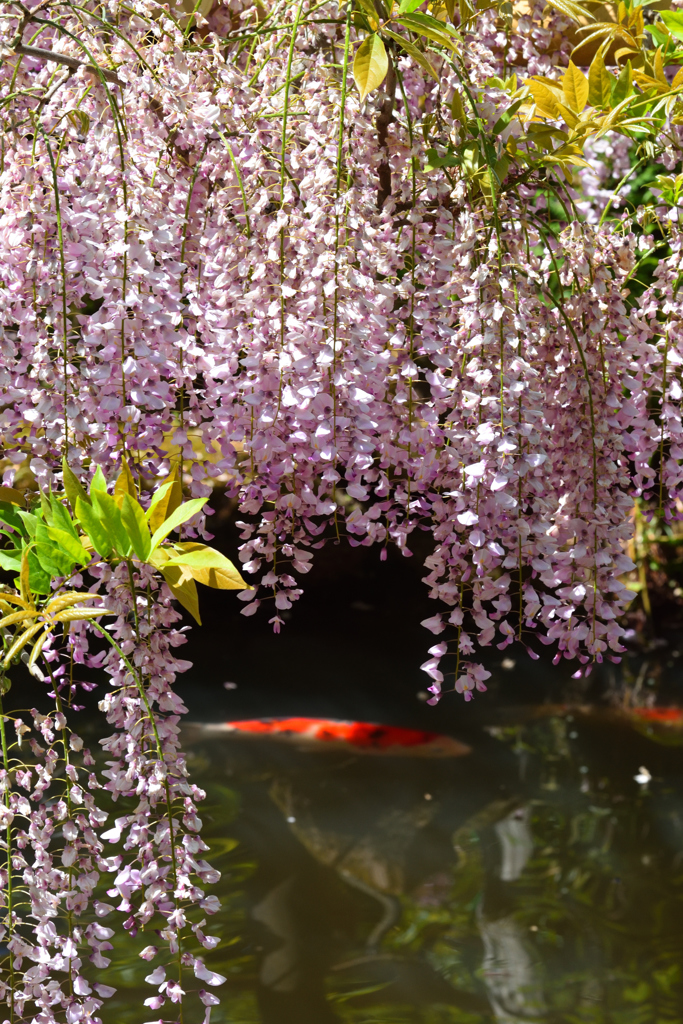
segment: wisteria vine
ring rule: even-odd
[[[415,530],[432,533],[425,579],[438,610],[423,624],[439,637],[425,663],[435,704],[445,688],[471,697],[489,678],[475,650],[521,643],[535,658],[534,638],[586,667],[623,652],[621,616],[633,596],[624,583],[633,502],[666,521],[679,514],[683,471],[680,193],[683,14],[622,3],[606,23],[572,0],[516,5],[378,0],[276,0],[268,10],[259,0],[204,0],[186,8],[150,0],[7,0],[1,12],[0,381],[5,489],[69,492],[63,459],[78,482],[104,488],[128,465],[143,497],[151,482],[176,472],[187,494],[204,499],[217,487],[240,501],[241,562],[255,587],[240,591],[244,616],[262,609],[278,632],[317,550],[332,538],[409,554]],[[183,1004],[183,967],[210,983],[217,978],[187,946],[188,929],[208,949],[215,943],[184,907],[216,908],[199,886],[216,875],[202,860],[196,800],[179,747],[177,722],[184,709],[171,684],[187,665],[172,653],[183,640],[172,598],[195,610],[180,568],[174,577],[134,555],[83,566],[117,620],[112,628],[83,619],[41,650],[56,713],[12,722],[19,747],[26,732],[33,759],[20,767],[2,711],[6,918],[11,954],[3,991],[12,1021],[93,1021],[109,991],[81,975],[82,949],[102,968],[110,936],[90,898],[101,871],[117,871],[112,891],[131,931],[161,915],[168,959],[149,973],[152,1009]],[[109,766],[99,775],[59,705],[68,661],[104,664],[113,686],[101,706],[115,732],[104,744]],[[96,793],[103,786],[130,808],[105,833]],[[14,881],[21,878],[37,924],[14,914]],[[88,647],[105,628],[114,644],[105,656]],[[645,192],[637,173],[655,163],[661,173]],[[210,520],[198,515],[186,537],[205,536]],[[124,840],[122,855],[104,857],[106,839]],[[217,998],[201,990],[208,1020]],[[54,836],[66,843],[55,867]]]

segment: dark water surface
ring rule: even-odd
[[[203,811],[206,837],[223,877],[217,888],[225,909],[211,922],[224,940],[209,962],[229,978],[220,991],[223,1004],[211,1019],[235,1024],[371,1024],[521,1022],[680,1022],[683,1018],[683,760],[672,729],[648,738],[643,727],[606,711],[520,707],[491,715],[496,724],[471,729],[469,756],[438,760],[307,752],[273,740],[203,739],[189,732],[192,774],[210,793]],[[133,947],[150,939],[124,940],[114,958],[127,960],[125,968],[108,972],[120,992],[108,1009],[118,1020],[138,1023],[156,1015],[138,1007],[149,992]],[[652,776],[649,782],[634,780],[643,765]]]
[[[376,756],[329,750],[313,752],[284,742],[218,737],[191,726],[185,736],[193,778],[209,792],[201,813],[212,862],[224,873],[215,890],[224,906],[206,928],[223,939],[206,961],[228,978],[211,1024],[659,1024],[683,1022],[683,746],[683,730],[617,710],[656,693],[665,704],[683,705],[683,681],[675,640],[627,659],[614,675],[596,672],[588,682],[571,681],[570,672],[511,650],[493,653],[491,689],[467,706],[459,696],[446,697],[436,709],[425,706],[420,664],[431,639],[418,623],[435,609],[421,594],[419,563],[393,557],[378,571],[376,554],[355,551],[313,571],[306,594],[279,637],[271,635],[265,617],[241,618],[233,595],[202,596],[203,630],[194,629],[182,654],[195,664],[178,686],[195,724],[287,714],[352,719],[439,731],[470,746],[467,756],[440,759]],[[142,1004],[153,991],[143,980],[150,968],[136,955],[154,936],[116,937],[112,964],[102,979],[119,990],[103,1009],[105,1024],[142,1024],[160,1017]],[[201,1024],[205,1011],[190,1001],[184,1024]]]

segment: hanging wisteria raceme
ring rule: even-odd
[[[107,760],[99,767],[79,736],[68,727],[65,711],[73,709],[72,684],[50,640],[41,651],[46,670],[32,670],[48,683],[56,702],[53,716],[30,711],[31,725],[15,715],[11,716],[17,754],[28,747],[26,764],[16,757],[5,724],[2,732],[4,801],[0,818],[7,867],[1,872],[5,918],[3,933],[9,955],[1,992],[11,1020],[96,1021],[99,1008],[117,989],[100,982],[101,970],[109,967],[114,930],[101,920],[116,910],[126,916],[121,925],[132,935],[160,917],[166,926],[156,930],[158,946],[148,944],[141,953],[145,960],[163,959],[145,979],[157,990],[144,1002],[154,1010],[181,1003],[190,977],[208,1009],[219,1000],[202,987],[221,985],[226,979],[209,968],[190,948],[213,950],[219,939],[203,931],[208,917],[219,909],[218,899],[204,889],[220,877],[201,855],[209,848],[201,839],[197,805],[206,794],[190,782],[178,740],[178,716],[186,710],[172,688],[175,674],[189,666],[171,653],[185,638],[172,625],[180,618],[151,572],[142,569],[133,581],[139,611],[131,613],[130,583],[125,563],[112,571],[108,566],[91,569],[108,592],[108,614],[118,616],[108,630],[99,629],[113,641],[110,651],[87,657],[81,635],[71,634],[71,669],[84,660],[106,667],[113,688],[99,704],[115,732],[102,742]],[[126,801],[128,810],[102,830],[110,815],[102,809],[97,791],[108,791],[115,803]],[[106,888],[112,904],[98,897],[104,872],[114,875]],[[106,844],[119,844],[122,852],[107,857]]]
[[[0,382],[6,487],[34,476],[41,488],[61,486],[63,457],[85,485],[98,465],[111,483],[126,459],[141,486],[180,467],[189,494],[206,498],[216,486],[239,498],[242,565],[256,585],[240,593],[244,615],[264,614],[278,632],[317,550],[331,539],[410,552],[415,531],[432,531],[425,581],[437,605],[424,625],[438,637],[425,663],[435,704],[444,688],[471,696],[487,684],[477,649],[538,641],[585,665],[622,652],[620,616],[633,596],[619,577],[634,566],[624,553],[634,496],[654,514],[677,515],[682,469],[678,179],[660,179],[661,205],[637,211],[624,203],[644,162],[661,158],[671,175],[679,162],[677,37],[664,16],[646,36],[642,8],[620,9],[616,24],[634,59],[609,71],[611,27],[572,54],[581,7],[572,0],[488,8],[433,3],[355,4],[205,2],[192,14],[154,1],[9,2],[2,9],[0,217]],[[34,944],[18,922],[7,998],[15,1021],[39,1004],[42,1021],[95,1019],[98,1000],[80,971],[81,946],[91,945],[96,968],[107,961],[106,905],[89,903],[100,872],[117,871],[110,894],[131,933],[160,914],[166,959],[149,974],[153,1010],[183,1001],[183,967],[210,985],[220,979],[190,949],[189,932],[208,950],[215,944],[189,909],[216,910],[195,805],[202,795],[190,782],[178,742],[178,718],[185,711],[171,684],[186,666],[172,651],[182,641],[169,593],[150,565],[92,565],[91,577],[116,619],[104,665],[114,686],[101,705],[114,732],[103,744],[109,765],[83,788],[79,766],[66,769],[65,796],[45,804],[56,738],[25,776],[5,765],[5,821],[23,814],[34,853],[25,883],[42,893]],[[104,627],[90,621],[72,627],[66,652],[77,663],[103,664],[87,647]],[[95,800],[99,786],[121,801],[122,815],[105,827]],[[60,956],[70,965],[71,989],[44,987]],[[67,843],[59,869],[51,867],[52,836],[59,827]],[[67,935],[48,926],[53,911],[74,916]],[[58,646],[47,645],[42,658],[63,673]],[[109,840],[124,842],[121,855],[104,856]],[[67,726],[37,717],[43,732]],[[202,993],[208,1019],[216,998]],[[198,515],[189,537],[208,525]]]
[[[506,57],[492,13],[480,18],[464,64],[443,65],[437,86],[410,57],[395,55],[383,98],[361,104],[349,77],[344,19],[308,16],[306,6],[276,8],[259,32],[256,8],[218,7],[193,48],[162,7],[140,4],[137,17],[94,6],[91,19],[58,7],[39,31],[40,47],[84,61],[76,71],[32,54],[4,66],[18,96],[7,109],[25,122],[4,158],[6,441],[31,454],[33,471],[47,480],[66,443],[71,457],[109,465],[124,451],[146,471],[165,471],[168,450],[182,451],[196,495],[209,493],[212,477],[227,475],[242,501],[245,569],[262,574],[244,614],[271,598],[272,625],[301,593],[297,578],[311,565],[311,550],[341,530],[355,543],[394,542],[406,553],[417,525],[432,524],[438,544],[427,579],[457,630],[459,650],[522,639],[536,626],[570,656],[594,657],[620,648],[617,618],[629,593],[615,579],[628,566],[621,551],[633,487],[648,472],[658,428],[646,407],[650,339],[631,327],[620,285],[634,267],[634,232],[573,221],[557,233],[547,213],[558,201],[558,182],[521,181],[489,205],[462,173],[426,169],[421,137],[439,119],[442,138],[462,143],[469,129],[458,112],[473,94],[480,125],[492,126],[510,101],[498,74]],[[548,71],[568,59],[538,15],[517,26],[529,70]],[[198,430],[211,460],[198,460],[191,433]],[[497,137],[504,143],[523,130],[514,118]],[[88,60],[118,70],[99,82]],[[6,24],[8,42],[19,25],[19,10]],[[336,50],[344,53],[342,73],[329,62]],[[471,689],[470,676],[456,670],[459,688]],[[23,36],[40,25],[25,14]]]

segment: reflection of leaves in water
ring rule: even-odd
[[[473,998],[484,991],[482,934],[487,921],[518,936],[533,962],[546,1007],[535,1018],[539,1024],[679,1024],[683,1019],[683,864],[672,856],[683,847],[683,818],[673,773],[670,795],[652,785],[648,794],[634,788],[633,770],[620,782],[616,769],[579,771],[594,756],[577,748],[575,728],[563,716],[496,729],[495,736],[525,763],[524,800],[534,845],[531,856],[517,880],[502,882],[496,824],[521,805],[519,800],[493,799],[454,831],[452,859],[400,891],[401,918],[386,934],[374,958],[361,947],[371,922],[367,922],[326,976],[327,997],[342,1024],[491,1024],[491,1014],[438,1002],[438,982]],[[241,804],[234,790],[210,779],[213,766],[192,764],[193,777],[209,791],[201,813],[211,853],[207,857],[224,875],[216,890],[225,907],[210,923],[222,939],[213,966],[228,977],[211,1024],[263,1024],[254,997],[259,963],[244,938],[248,911],[243,889],[257,865],[230,834]],[[154,939],[148,932],[134,940],[115,938],[114,966],[105,979],[121,989],[111,1004],[110,1019],[119,1024],[141,1024],[151,1014],[140,1003],[151,991],[142,981],[149,967],[137,958],[137,950]],[[395,1000],[396,989],[379,968],[381,962],[400,976],[415,968],[429,975],[429,991],[416,1006]],[[326,861],[311,829],[325,825],[312,810],[309,824],[303,806],[290,807],[294,792],[282,801],[282,814],[296,819],[289,831],[321,863]],[[403,846],[395,837],[393,806],[387,803],[384,819],[390,827],[367,852],[390,857],[403,865]],[[340,819],[327,803],[331,817],[325,842]],[[266,793],[273,776],[257,779]],[[417,818],[412,824],[416,836],[425,832]]]
[[[673,818],[678,846],[682,837],[673,813],[662,815],[659,806],[641,793],[626,800],[617,778],[601,778],[598,787],[588,785],[575,756],[557,790],[542,783],[543,797],[534,801],[531,824],[536,850],[521,878],[510,886],[515,919],[533,943],[545,983],[550,1018],[558,1024],[580,1024],[608,1020],[620,1024],[662,1024],[683,1020],[683,989],[679,964],[683,956],[683,875],[661,841],[664,817],[671,832]],[[572,761],[564,738],[565,720],[557,718],[508,731],[505,739],[535,755],[541,780],[553,777],[557,761]]]
[[[355,987],[345,992],[341,992],[333,993],[330,997],[330,1001],[335,1005],[339,1005],[344,1003],[351,999],[379,992],[387,988],[390,982],[383,982],[383,983],[361,987]]]
[[[457,989],[473,991],[480,977],[481,952],[477,914],[486,890],[487,913],[517,929],[536,964],[546,1006],[537,1019],[546,1024],[679,1024],[683,1017],[683,869],[673,856],[683,840],[677,793],[672,788],[669,806],[633,790],[632,773],[620,780],[616,767],[589,785],[584,764],[592,758],[569,741],[577,737],[574,726],[558,716],[544,722],[496,729],[498,737],[526,759],[527,771],[533,774],[530,824],[534,843],[533,854],[518,880],[506,883],[497,894],[482,852],[489,842],[490,828],[506,811],[502,800],[471,819],[453,835],[455,854],[451,888],[443,887],[437,899],[425,899],[424,889],[402,896],[402,921],[384,938],[383,951],[424,958]],[[481,1022],[487,1018],[444,1007],[354,1009],[352,996],[342,1015],[345,1024],[440,1024],[444,1022]],[[496,912],[494,897],[503,901]]]

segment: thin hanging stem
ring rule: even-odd
[[[14,932],[14,900],[12,850],[12,827],[9,820],[10,804],[10,767],[9,750],[7,742],[2,694],[4,692],[6,679],[4,675],[0,677],[0,742],[2,750],[2,762],[5,775],[4,779],[3,800],[6,811],[8,812],[6,862],[7,879],[5,887],[5,892],[7,912],[7,924],[8,942],[12,939]],[[10,1020],[10,1024],[15,1024],[15,975],[14,954],[10,948],[9,953]]]

